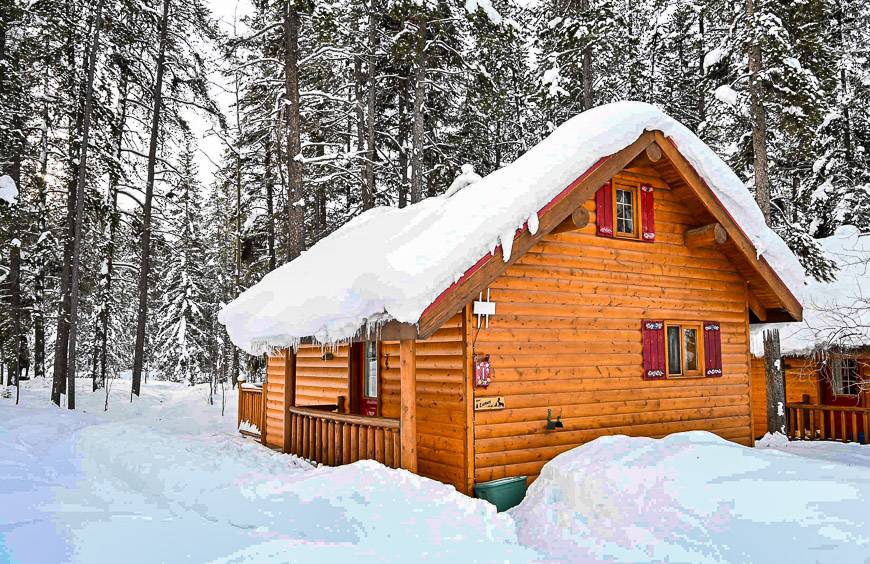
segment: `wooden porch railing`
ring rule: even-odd
[[[830,440],[866,444],[870,443],[870,408],[847,407],[799,403],[788,403],[786,407],[787,411],[788,436],[792,439],[807,440]]]
[[[335,413],[327,410],[333,406],[289,407],[290,438],[289,452],[313,462],[334,466],[348,464],[363,459],[375,460],[389,467],[396,468],[400,467],[401,449],[399,420],[377,417],[367,417]]]
[[[244,435],[260,438],[263,428],[263,411],[262,388],[242,383],[239,388],[239,395],[238,416],[237,429]],[[243,421],[257,429],[255,433],[252,429],[244,428]]]

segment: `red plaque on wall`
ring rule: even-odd
[[[491,383],[492,375],[492,368],[490,362],[490,356],[488,355],[479,357],[475,357],[474,368],[474,383],[476,387],[486,387]]]

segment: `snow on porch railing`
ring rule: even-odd
[[[798,403],[787,403],[788,436],[792,440],[828,440],[866,444],[870,443],[870,408],[849,407]]]
[[[375,460],[391,468],[398,468],[400,464],[400,429],[399,420],[379,417],[367,417],[337,413],[312,406],[310,407],[289,407],[290,425],[290,452],[312,462],[333,466],[348,464],[363,459]]]
[[[242,383],[239,389],[238,420],[238,429],[241,434],[260,439],[263,420],[263,411],[262,388]]]

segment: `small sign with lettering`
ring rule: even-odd
[[[490,397],[474,398],[474,405],[475,411],[496,410],[500,410],[505,408],[504,396],[494,396]]]

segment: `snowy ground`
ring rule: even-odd
[[[148,381],[139,400],[129,404],[129,381],[116,381],[108,413],[103,413],[103,396],[79,390],[77,412],[56,409],[47,401],[49,390],[43,382],[26,383],[21,406],[14,407],[14,398],[0,401],[0,562],[167,562],[328,561],[351,558],[355,561],[407,561],[412,558],[433,560],[526,561],[536,554],[517,545],[512,520],[483,501],[472,500],[439,483],[368,462],[335,469],[316,469],[290,456],[277,454],[236,432],[235,394],[228,394],[226,415],[221,418],[219,405],[207,406],[205,389]]]
[[[0,396],[0,562],[125,562],[398,561],[414,560],[479,562],[576,561],[764,562],[785,559],[797,562],[870,562],[870,447],[832,443],[788,443],[778,439],[763,441],[763,448],[746,449],[704,433],[684,433],[661,440],[607,437],[566,453],[549,463],[521,506],[501,516],[484,502],[462,496],[446,485],[367,462],[339,468],[314,468],[289,456],[275,453],[236,433],[236,395],[228,393],[225,417],[218,405],[208,406],[203,388],[148,381],[141,398],[129,403],[129,381],[116,381],[107,413],[103,411],[104,395],[79,390],[77,412],[58,409],[50,405],[45,382],[25,383],[21,407]]]

